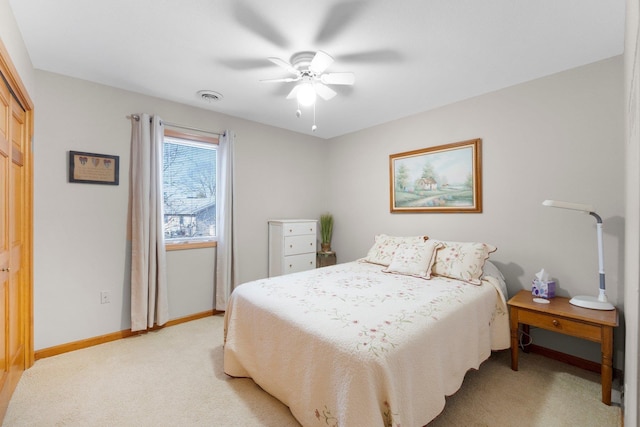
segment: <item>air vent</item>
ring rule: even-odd
[[[211,103],[219,101],[223,98],[223,95],[217,92],[209,90],[202,90],[197,92],[197,93],[201,100],[205,101],[206,102]]]

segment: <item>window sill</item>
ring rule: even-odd
[[[184,242],[166,243],[165,246],[166,251],[186,250],[191,249],[197,249],[204,248],[217,247],[217,241],[204,241],[200,242],[188,241]]]

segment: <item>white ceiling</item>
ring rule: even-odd
[[[396,1],[276,0],[9,0],[35,68],[146,94],[324,138],[330,138],[623,53],[625,0],[402,0]],[[303,117],[295,118],[296,101],[284,99],[295,83],[260,83],[261,79],[288,77],[287,72],[266,59],[274,55],[288,61],[294,52],[324,50],[336,59],[326,72],[353,71],[357,79],[353,87],[332,86],[339,94],[330,101],[318,100],[316,112],[318,131],[311,133],[313,111],[303,110]],[[204,89],[220,92],[224,99],[213,103],[203,102],[196,93]]]

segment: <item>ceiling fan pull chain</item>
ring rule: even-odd
[[[314,103],[313,106],[313,125],[311,129],[313,133],[314,132],[317,130],[316,121],[316,103]]]

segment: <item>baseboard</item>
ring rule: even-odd
[[[117,332],[82,340],[47,348],[35,351],[33,359],[37,360],[93,346],[112,341],[146,333],[147,331],[133,332],[130,330],[123,330]],[[602,364],[534,344],[527,345],[527,351],[569,364],[593,372],[600,373]],[[212,309],[204,312],[198,313],[168,321],[164,326],[153,326],[149,331],[157,330],[225,312]],[[614,368],[613,373],[614,378],[622,378],[622,371]]]
[[[574,366],[593,372],[600,373],[601,371],[601,364],[596,362],[571,355],[534,344],[526,345],[527,350],[532,353],[538,354]],[[614,368],[613,373],[613,378],[622,378],[622,371]]]
[[[149,331],[157,330],[206,317],[223,313],[222,311],[214,310],[209,310],[204,312],[198,313],[168,321],[164,326],[156,326],[146,331],[141,331],[133,332],[130,330],[124,330],[104,335],[64,344],[59,345],[35,351],[33,359],[37,360],[97,345],[137,335],[143,334]]]

